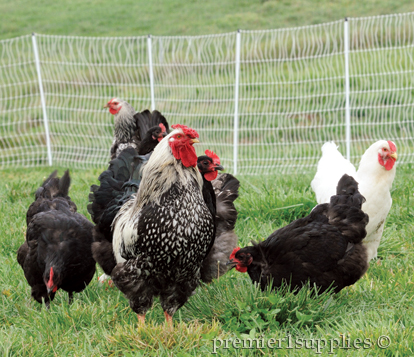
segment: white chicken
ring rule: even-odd
[[[366,228],[367,234],[363,242],[367,249],[367,256],[368,262],[377,256],[377,251],[383,232],[385,221],[392,204],[392,200],[390,190],[396,173],[397,147],[392,141],[380,140],[371,145],[365,152],[361,158],[358,170],[347,160],[340,154],[334,142],[327,142],[322,147],[322,156],[318,164],[316,175],[312,181],[311,186],[316,195],[316,199],[318,204],[329,202],[331,196],[336,193],[336,187],[339,180],[345,173],[354,177],[359,184],[359,191],[366,198],[366,202],[362,205],[362,209],[369,217],[369,222]]]

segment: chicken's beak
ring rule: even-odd
[[[199,143],[200,141],[196,138],[190,140],[192,141],[190,142],[195,143]]]
[[[391,153],[390,157],[395,158],[393,159],[397,160],[398,156],[396,152],[392,153]]]
[[[228,261],[227,260],[226,266],[231,265],[230,269],[233,269],[237,264],[237,262],[232,259]]]
[[[216,171],[221,170],[221,171],[224,170],[224,167],[219,164],[216,164],[215,169]]]
[[[109,107],[109,103],[108,103],[104,105],[103,108],[108,108]]]

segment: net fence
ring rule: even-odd
[[[131,103],[137,111],[153,108],[163,112],[170,124],[179,123],[191,126],[199,132],[201,144],[196,149],[200,155],[206,149],[212,149],[219,155],[227,171],[250,175],[304,172],[315,168],[321,153],[320,148],[325,141],[335,140],[344,156],[348,142],[351,161],[357,164],[365,149],[373,142],[380,139],[392,140],[397,144],[400,164],[414,163],[414,75],[414,13],[366,18],[353,18],[320,25],[264,31],[242,31],[218,35],[198,36],[169,36],[103,38],[38,35],[0,41],[0,168],[21,166],[32,167],[49,165],[49,154],[53,165],[83,168],[104,166],[108,163],[113,131],[113,116],[102,106],[112,97],[120,97]]]

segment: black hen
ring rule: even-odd
[[[116,264],[113,253],[112,242],[112,222],[123,204],[134,198],[141,182],[142,168],[149,158],[150,154],[143,156],[137,156],[134,148],[127,148],[121,152],[119,156],[111,161],[108,169],[99,176],[100,186],[91,186],[90,200],[93,202],[88,206],[88,210],[93,220],[96,224],[93,230],[94,243],[92,245],[92,249],[93,257],[103,270],[105,274],[110,275],[112,270]]]
[[[206,283],[210,283],[213,279],[221,276],[227,272],[229,268],[226,264],[228,258],[230,254],[237,245],[238,238],[234,231],[235,224],[237,219],[237,211],[234,206],[234,201],[238,196],[239,181],[230,174],[218,174],[216,170],[223,170],[218,157],[213,151],[206,150],[205,155],[199,157],[197,163],[198,168],[203,177],[203,196],[206,203],[215,219],[215,238],[210,248],[201,268],[201,280]]]
[[[358,183],[350,176],[344,175],[338,183],[337,195],[331,197],[330,203],[317,205],[308,216],[297,220],[273,233],[264,241],[242,249],[236,248],[230,256],[230,261],[238,271],[248,273],[253,282],[260,283],[261,289],[265,290],[268,284],[273,280],[273,287],[278,289],[284,282],[290,285],[291,289],[300,288],[309,281],[311,286],[316,286],[322,292],[331,287],[336,293],[345,287],[353,284],[362,277],[368,268],[366,247],[361,243],[366,234],[366,226],[368,222],[368,216],[361,210],[361,206],[365,199],[358,191]]]
[[[169,133],[169,127],[167,122],[160,112],[156,111],[151,112],[147,110],[140,113],[136,113],[134,108],[127,102],[118,98],[113,98],[105,105],[114,116],[114,140],[110,151],[112,159],[116,158],[124,149],[131,147],[135,149],[140,155],[144,155],[153,150],[157,142]],[[144,136],[151,131],[149,137]],[[157,129],[161,127],[161,132]]]
[[[81,292],[90,282],[95,272],[95,264],[91,250],[93,224],[82,215],[76,212],[76,206],[67,195],[70,184],[69,172],[67,170],[61,179],[57,178],[56,171],[50,175],[36,192],[36,200],[29,208],[27,215],[27,224],[26,241],[19,249],[17,253],[17,259],[23,270],[26,278],[32,289],[31,296],[41,304],[43,299],[48,307],[58,289],[62,289],[68,292],[70,304],[72,300],[73,292]]]

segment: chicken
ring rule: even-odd
[[[51,174],[35,192],[35,201],[30,205],[26,214],[26,224],[29,225],[34,215],[40,212],[47,211],[52,209],[59,210],[61,207],[68,208],[72,213],[77,211],[76,203],[72,202],[68,194],[70,183],[70,175],[65,173],[61,178],[57,178],[57,169],[51,173]]]
[[[322,156],[318,164],[317,172],[311,184],[312,189],[315,193],[318,204],[329,202],[330,198],[335,192],[335,187],[338,181],[344,173],[353,176],[359,184],[359,189],[362,195],[366,198],[366,202],[362,205],[362,210],[369,215],[369,222],[367,226],[367,235],[363,242],[367,249],[367,259],[369,261],[377,256],[377,250],[380,243],[386,218],[392,205],[392,200],[390,192],[391,188],[396,172],[397,149],[395,144],[391,141],[380,140],[371,145],[362,156],[358,170],[357,172],[354,166],[339,153],[335,144],[332,142],[325,143],[322,148]]]
[[[160,141],[165,135],[169,133],[169,127],[167,122],[160,112],[154,110],[152,113],[147,110],[140,113],[136,113],[134,108],[127,102],[118,98],[113,98],[103,107],[109,108],[109,112],[114,115],[114,140],[110,151],[112,159],[118,156],[120,152],[129,147],[133,147],[140,155],[144,155],[152,151],[156,145],[153,141]],[[153,146],[149,148],[141,142],[146,142]],[[145,133],[148,136],[144,137]]]
[[[193,144],[198,141],[198,132],[183,125],[174,125],[175,130],[158,144],[143,171],[139,190],[135,198],[126,202],[121,208],[113,223],[113,249],[117,264],[111,273],[112,281],[129,299],[130,306],[138,315],[139,321],[144,323],[147,310],[151,307],[154,295],[159,297],[167,322],[171,324],[173,315],[188,299],[199,283],[201,264],[214,237],[214,219],[202,196],[203,180],[197,168],[197,158]]]
[[[68,292],[70,304],[73,298],[73,292],[80,292],[89,284],[95,272],[95,264],[91,250],[93,224],[82,215],[76,212],[76,206],[70,199],[68,192],[70,184],[70,176],[67,170],[61,179],[56,177],[57,172],[55,170],[44,182],[42,186],[36,191],[36,199],[29,208],[27,214],[27,223],[26,240],[17,251],[17,260],[24,272],[25,277],[32,289],[31,295],[40,304],[43,300],[48,308],[58,289],[62,289]]]
[[[345,174],[339,181],[337,189],[337,195],[332,196],[330,202],[316,206],[308,216],[297,220],[271,234],[265,241],[241,249],[237,247],[231,255],[229,263],[239,271],[248,273],[253,282],[260,284],[262,290],[266,289],[269,283],[273,281],[273,288],[279,288],[285,283],[290,284],[292,290],[300,288],[309,281],[311,287],[315,285],[321,293],[332,286],[336,293],[345,287],[353,284],[363,276],[367,269],[368,265],[366,257],[367,253],[366,247],[361,243],[366,234],[366,226],[368,222],[368,216],[360,209],[365,198],[358,192],[358,184],[352,177]]]
[[[118,154],[110,163],[109,168],[99,176],[100,186],[92,185],[89,200],[88,210],[95,225],[93,234],[95,239],[92,248],[93,256],[104,271],[106,275],[100,277],[100,281],[106,280],[108,276],[116,264],[113,254],[112,243],[112,222],[122,205],[129,200],[133,198],[139,187],[142,169],[148,160],[153,150],[156,146],[167,133],[168,124],[165,118],[158,112],[154,111],[152,114],[147,110],[140,113],[136,114],[138,130],[135,137],[139,138],[143,138],[142,141],[136,141],[138,147],[127,147]],[[140,155],[138,157],[137,150]]]
[[[233,203],[238,196],[239,181],[235,177],[230,174],[218,174],[217,170],[222,170],[219,157],[212,151],[206,150],[204,155],[199,157],[197,163],[199,170],[203,177],[203,196],[212,214],[215,218],[216,227],[214,244],[212,246],[203,262],[201,269],[201,280],[206,283],[210,283],[214,278],[218,278],[227,272],[229,267],[226,264],[229,255],[237,245],[238,239],[237,235],[233,232],[237,217],[237,212]]]
[[[109,278],[112,270],[116,264],[112,246],[112,222],[123,204],[134,198],[140,184],[143,165],[148,161],[148,156],[137,156],[135,149],[130,147],[123,150],[116,159],[111,160],[109,168],[100,175],[100,186],[92,186],[91,189],[95,191],[89,195],[92,202],[87,208],[93,220],[96,224],[93,230],[93,240],[92,249],[93,257],[103,270],[105,274],[99,278],[101,282]]]

